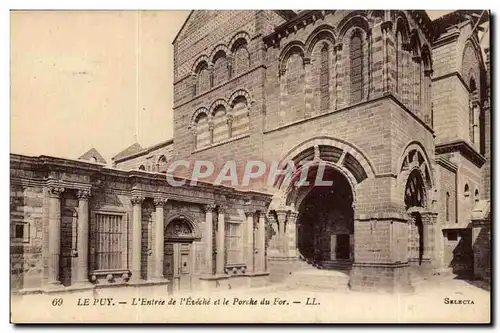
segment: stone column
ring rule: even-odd
[[[256,254],[257,252],[256,261],[256,270],[260,272],[265,272],[265,245],[266,247],[265,240],[265,215],[263,212],[259,212],[258,217],[258,221],[256,237]]]
[[[225,243],[224,245],[225,239],[225,207],[219,205],[218,212],[218,224],[216,242],[217,251],[216,254],[216,275],[223,275],[225,266]]]
[[[254,272],[255,267],[254,266],[254,219],[255,211],[245,211],[246,219],[246,244],[245,248],[246,258],[247,272],[250,273]]]
[[[278,210],[276,211],[278,226],[278,245],[280,256],[286,256],[288,246],[285,233],[285,224],[287,215],[287,211],[285,210]]]
[[[132,227],[132,241],[131,272],[132,275],[130,280],[133,282],[138,282],[141,278],[141,258],[142,250],[141,246],[142,212],[142,204],[145,198],[140,196],[135,196],[131,198],[131,202],[133,206]]]
[[[212,275],[213,273],[213,212],[216,208],[215,204],[206,204],[205,207],[205,232],[203,236],[205,241],[205,263],[206,273]]]
[[[294,211],[290,211],[288,215],[286,230],[287,230],[287,241],[288,247],[287,256],[289,257],[296,258],[297,256],[297,228],[296,221],[298,213]]]
[[[409,263],[415,261],[418,256],[416,255],[415,250],[415,218],[413,215],[409,215],[408,220],[408,250],[407,259]]]
[[[383,43],[383,89],[384,93],[389,92],[390,88],[390,84],[389,61],[389,33],[392,29],[392,21],[386,21],[381,24]]]
[[[59,261],[61,240],[60,242],[61,212],[60,197],[65,188],[52,186],[48,188],[49,198],[49,230],[48,234],[49,240],[48,249],[49,256],[48,265],[49,272],[48,277],[48,282],[50,287],[58,287],[62,285],[59,279]]]
[[[154,241],[155,250],[154,248],[154,258],[153,258],[155,270],[153,276],[155,280],[166,280],[163,273],[164,257],[164,207],[168,200],[165,198],[155,198],[154,201],[155,208],[154,233],[155,236]]]
[[[335,80],[334,87],[335,95],[335,110],[336,110],[340,107],[341,107],[340,99],[342,92],[342,86],[338,84],[341,78],[341,70],[342,66],[341,61],[341,56],[343,45],[342,43],[339,43],[334,46],[335,54]]]
[[[313,110],[312,104],[312,101],[314,97],[312,91],[313,93],[312,84],[312,80],[311,76],[313,67],[311,63],[311,58],[304,58],[303,61],[305,81],[305,85],[304,89],[305,93],[305,108],[304,117],[307,118],[311,117],[313,111],[317,114],[321,111],[321,105],[318,110]]]
[[[88,276],[88,256],[89,234],[89,208],[88,204],[89,197],[91,193],[90,190],[79,190],[77,194],[79,203],[78,210],[78,220],[77,243],[78,260],[77,271],[77,283],[82,284],[90,284]]]
[[[435,228],[437,217],[437,213],[431,212],[425,212],[421,214],[422,218],[423,230],[423,245],[424,245],[422,258],[423,262],[427,262],[431,264],[432,267],[436,266],[436,259],[434,254],[435,240]]]

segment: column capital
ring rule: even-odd
[[[288,211],[286,210],[276,210],[276,214],[278,222],[285,222],[286,218],[288,214]]]
[[[167,203],[168,199],[166,198],[165,198],[158,197],[154,198],[154,203],[155,207],[162,207]]]
[[[311,63],[311,58],[307,57],[304,57],[303,62],[304,65],[307,65]]]
[[[145,197],[136,195],[136,196],[131,197],[131,199],[130,200],[133,205],[141,205],[145,199]]]
[[[293,223],[295,223],[298,215],[299,214],[295,211],[290,211],[288,217],[288,222]]]
[[[338,43],[334,45],[334,50],[337,51],[341,51],[343,48],[343,43]]]
[[[426,77],[430,77],[432,76],[434,71],[431,69],[426,69],[428,70],[424,70],[424,74]]]
[[[245,213],[245,216],[249,217],[253,217],[256,213],[256,211],[252,209],[246,209],[244,213]]]
[[[219,205],[218,208],[218,213],[220,214],[224,214],[227,209],[227,206],[225,205]]]
[[[205,204],[204,207],[205,212],[213,212],[216,208],[217,206],[214,204]]]
[[[422,220],[422,224],[425,225],[432,225],[436,224],[437,218],[438,213],[434,212],[422,212],[421,214]]]
[[[79,200],[88,200],[91,195],[91,191],[88,189],[81,189],[77,191],[77,196]]]
[[[65,190],[64,187],[56,186],[48,186],[48,192],[50,197],[59,198],[64,191]]]

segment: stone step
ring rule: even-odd
[[[286,281],[287,285],[298,288],[310,287],[328,290],[341,290],[345,291],[348,290],[349,276],[348,274],[339,271],[311,268],[294,272]]]

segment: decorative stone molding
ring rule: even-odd
[[[91,191],[89,190],[78,190],[77,195],[78,199],[83,200],[88,200],[91,195]]]
[[[59,198],[64,191],[65,190],[64,187],[50,186],[49,185],[48,190],[49,196],[55,198]]]
[[[334,50],[337,52],[342,51],[343,47],[343,43],[338,43],[334,45]]]
[[[227,207],[224,205],[220,205],[219,204],[218,209],[219,214],[224,214],[226,211]]]

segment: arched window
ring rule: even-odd
[[[196,84],[196,93],[197,95],[207,91],[210,89],[210,75],[208,65],[206,62],[201,62],[198,66],[196,73],[197,74],[196,79],[197,79]]]
[[[162,173],[166,173],[167,171],[167,160],[165,156],[166,155],[162,155],[159,159],[158,164],[158,172]]]
[[[402,32],[398,30],[397,34],[396,43],[396,67],[397,71],[396,80],[396,86],[397,92],[401,98],[401,102],[403,102],[403,94],[404,96],[403,89],[404,76],[403,53],[403,39]]]
[[[445,213],[446,221],[449,221],[450,215],[449,217],[450,201],[450,196],[449,192],[446,192]]]
[[[469,185],[467,184],[465,184],[464,189],[464,195],[467,199],[470,195],[469,188]]]
[[[475,197],[475,202],[478,202],[479,200],[479,191],[477,188],[475,191],[474,199]]]
[[[247,47],[247,43],[244,38],[240,38],[234,43],[233,48],[233,72],[235,76],[240,74],[246,71],[250,68],[250,55]]]
[[[330,77],[329,64],[330,60],[329,55],[329,46],[325,43],[321,50],[321,55],[320,62],[321,60],[320,79],[320,107],[321,111],[328,110],[330,106]]]
[[[226,119],[226,110],[223,105],[219,105],[214,109],[212,118],[213,120],[213,143],[218,143],[228,139],[228,127]]]
[[[213,86],[217,86],[226,81],[227,81],[228,77],[228,73],[227,60],[225,52],[223,50],[219,50],[214,56],[213,63],[214,64],[213,71]]]
[[[231,137],[237,137],[243,135],[249,132],[249,118],[248,103],[247,99],[243,96],[237,96],[232,103],[232,108],[231,113],[232,117],[231,124]]]
[[[469,83],[469,91],[470,89],[469,96],[469,136],[472,143],[475,144],[476,142],[476,136],[479,137],[477,132],[478,128],[476,119],[476,115],[478,106],[478,92],[476,82],[472,76]]]
[[[195,122],[195,126],[196,126],[195,130],[196,134],[195,141],[195,148],[197,149],[205,147],[210,145],[211,143],[208,118],[206,114],[204,113],[200,113],[196,119]]]
[[[350,87],[351,103],[355,103],[361,101],[363,97],[363,60],[362,39],[361,32],[356,29],[353,33],[350,40],[350,48],[349,46],[350,54]]]
[[[139,170],[145,171],[146,169],[144,165],[140,165],[139,168]]]
[[[94,156],[92,156],[90,160],[95,163],[99,162],[98,161],[96,157]]]
[[[303,59],[302,55],[298,53],[294,53],[288,58],[286,70],[286,99],[287,101],[286,106],[289,113],[287,118],[291,120],[301,119],[305,107],[304,90],[304,73],[305,75]]]

